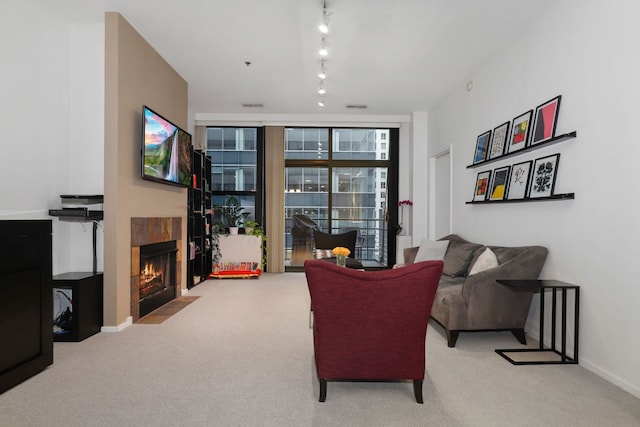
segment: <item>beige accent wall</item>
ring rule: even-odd
[[[284,233],[285,229],[284,216],[284,172],[285,168],[284,161],[284,127],[278,126],[266,126],[265,131],[265,183],[266,219],[267,241],[267,272],[284,272]]]
[[[141,180],[142,106],[146,105],[181,127],[187,130],[188,112],[188,84],[142,37],[118,12],[106,12],[105,17],[105,172],[104,181],[105,193],[104,212],[104,326],[109,327],[124,325],[130,315],[131,235],[131,217],[181,217],[182,227],[181,264],[186,267],[187,189]],[[186,270],[182,268],[179,282],[183,288],[186,283]]]

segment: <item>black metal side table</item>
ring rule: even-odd
[[[579,311],[579,286],[556,280],[497,280],[498,283],[505,285],[515,290],[530,291],[536,291],[540,293],[540,303],[539,348],[517,349],[501,349],[495,351],[511,363],[515,365],[560,364],[578,364]],[[567,356],[567,290],[574,290],[574,324],[573,357]],[[545,314],[545,291],[550,291],[552,295],[551,310],[551,346],[547,348],[544,343],[545,330],[544,326]],[[559,291],[561,296],[561,334],[560,351],[557,350],[556,339],[557,295]],[[531,353],[532,358],[529,360],[514,356],[510,357],[508,353]],[[545,356],[539,353],[547,353]]]

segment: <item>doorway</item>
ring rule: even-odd
[[[430,239],[435,240],[452,233],[452,211],[451,207],[452,199],[452,146],[430,158],[429,164],[430,168],[429,192],[430,196],[429,211],[429,233]]]

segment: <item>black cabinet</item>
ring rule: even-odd
[[[55,312],[54,337],[54,341],[81,341],[99,332],[103,323],[103,274],[90,272],[68,272],[53,277],[53,291]]]
[[[188,206],[188,233],[189,245],[188,249],[187,286],[190,288],[207,279],[212,271],[212,247],[211,234],[213,211],[210,183],[211,175],[211,158],[198,150],[194,150],[192,154],[192,168],[193,180],[192,185],[189,189]]]
[[[0,353],[0,393],[5,391],[43,370],[53,362],[52,305],[51,277],[52,273],[52,225],[50,220],[1,220],[0,225],[0,338],[2,342],[2,349]]]

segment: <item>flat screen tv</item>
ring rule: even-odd
[[[192,181],[191,164],[191,135],[146,106],[143,106],[143,137],[142,160],[142,178],[158,182],[184,187],[190,186]]]

